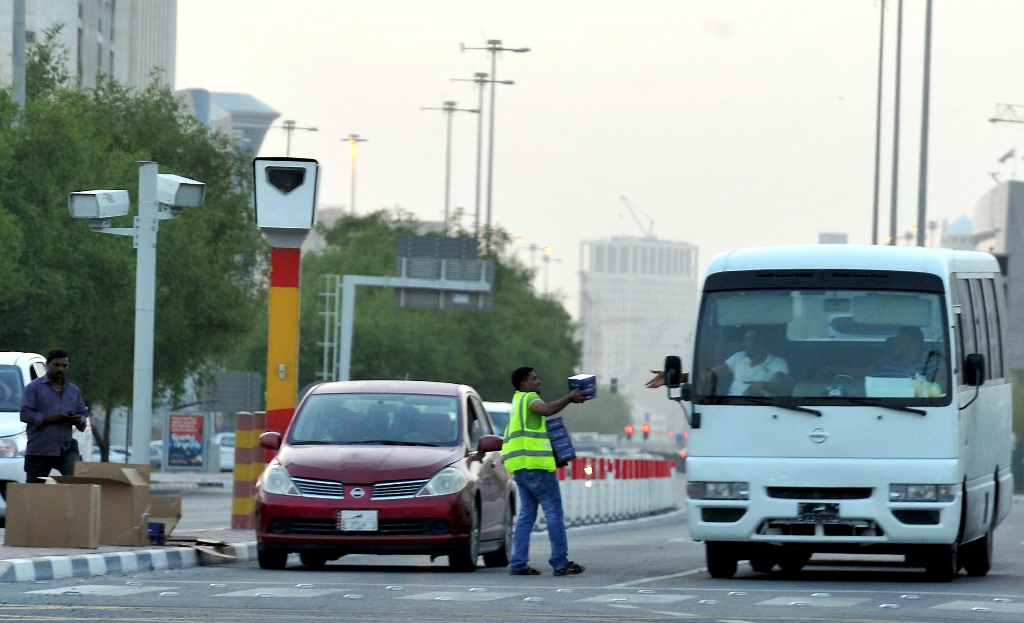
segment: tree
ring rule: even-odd
[[[493,310],[479,311],[424,309],[399,309],[391,289],[370,287],[358,288],[354,321],[351,378],[405,378],[463,383],[473,386],[485,400],[506,401],[513,391],[510,376],[515,367],[530,365],[549,380],[550,391],[559,391],[566,377],[574,373],[580,356],[580,344],[574,339],[575,327],[559,301],[552,298],[537,298],[531,290],[529,270],[500,256],[500,250],[507,238],[491,243],[497,247]],[[344,216],[331,228],[321,229],[327,245],[323,253],[307,254],[303,259],[301,297],[300,386],[315,381],[320,370],[324,324],[321,312],[324,274],[395,276],[397,236],[415,234],[418,223],[399,209],[379,211],[364,217]]]
[[[160,227],[157,265],[154,395],[181,393],[187,378],[213,368],[230,353],[259,313],[261,266],[266,254],[249,203],[251,183],[248,159],[228,137],[211,133],[155,77],[147,88],[138,92],[108,81],[91,90],[78,90],[64,69],[67,53],[55,43],[56,28],[28,50],[26,66],[26,105],[20,112],[7,91],[0,94],[0,241],[6,251],[0,259],[0,275],[6,284],[0,293],[0,341],[14,349],[44,352],[57,345],[68,349],[73,360],[72,376],[90,402],[112,407],[131,403],[132,387],[135,290],[135,253],[129,238],[93,233],[85,222],[71,220],[67,208],[68,192],[99,188],[124,188],[136,199],[139,160],[157,161],[162,170],[205,181],[207,187],[205,204]],[[113,227],[131,227],[133,214],[112,223]]]

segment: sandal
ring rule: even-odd
[[[583,573],[585,569],[584,566],[578,564],[572,561],[570,561],[566,566],[553,572],[553,576],[559,576],[574,575]]]
[[[540,571],[531,567],[527,567],[527,568],[519,570],[511,570],[509,575],[515,575],[532,576],[541,575]]]

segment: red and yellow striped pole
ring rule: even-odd
[[[267,361],[266,418],[267,430],[284,434],[294,414],[298,389],[297,378],[299,320],[300,248],[271,248],[270,283],[268,306],[268,338]]]

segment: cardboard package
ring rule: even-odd
[[[149,514],[148,522],[156,522],[164,524],[164,537],[168,538],[179,521],[181,517],[181,497],[150,497]]]
[[[578,374],[568,378],[569,391],[578,387],[587,400],[596,398],[597,387],[596,386],[596,376],[588,374]]]
[[[100,545],[144,546],[149,544],[148,535],[148,521],[150,501],[149,482],[149,466],[144,464],[133,464],[90,462],[78,462],[75,466],[75,476],[60,476],[53,479],[62,484],[94,484],[100,486]]]
[[[23,547],[53,547],[98,548],[100,540],[101,486],[94,484],[56,484],[52,483],[44,484],[9,483],[7,489],[7,513],[4,540],[4,545]]]

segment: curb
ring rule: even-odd
[[[180,547],[69,556],[49,556],[32,558],[0,560],[0,583],[28,582],[141,571],[164,570],[252,561],[256,559],[256,541],[229,545],[217,551],[234,558],[211,555],[189,547]]]

